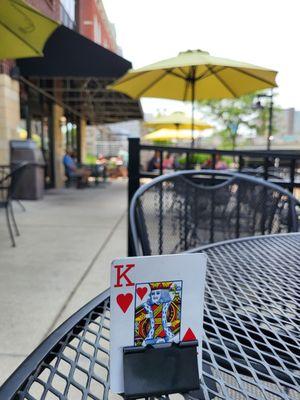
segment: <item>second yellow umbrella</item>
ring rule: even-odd
[[[170,115],[166,116],[160,116],[150,121],[145,122],[144,125],[149,128],[154,128],[159,129],[163,128],[172,129],[176,128],[177,129],[191,129],[192,125],[191,118],[182,112],[175,112]],[[194,130],[203,130],[212,128],[212,126],[207,123],[203,121],[198,119],[194,119]]]
[[[183,130],[179,129],[180,130],[164,129],[159,129],[146,135],[142,137],[143,140],[156,142],[157,141],[173,141],[171,140],[189,141],[191,137],[191,133],[187,130]],[[201,133],[199,132],[194,132],[194,138],[196,139],[201,137]]]

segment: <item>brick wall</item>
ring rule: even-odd
[[[4,60],[0,61],[0,74],[9,74],[12,68],[15,64],[15,61],[13,60]]]
[[[60,18],[60,4],[59,0],[27,0],[27,3],[34,7],[49,17],[58,21]]]
[[[111,35],[109,23],[106,16],[102,3],[96,0],[78,0],[77,7],[77,25],[80,33],[85,36],[91,40],[112,51],[115,52],[117,51],[117,45],[114,37]]]

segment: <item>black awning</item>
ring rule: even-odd
[[[27,58],[18,60],[17,64],[20,70],[21,75],[25,76],[44,77],[107,77],[118,78],[127,72],[132,66],[130,62],[72,30],[61,25],[50,37],[46,43],[44,50],[44,57]]]
[[[130,62],[79,34],[61,25],[51,36],[46,43],[44,50],[44,57],[21,59],[17,61],[21,78],[23,78],[40,92],[57,99],[73,113],[81,116],[91,123],[109,123],[134,119],[141,119],[143,115],[140,102],[132,99],[124,94],[106,89],[106,86],[124,74],[131,66]]]

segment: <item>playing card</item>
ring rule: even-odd
[[[205,276],[206,270],[206,254],[183,254],[181,255],[169,255],[127,258],[115,260],[111,267],[111,326],[110,349],[110,382],[111,390],[116,393],[123,393],[124,389],[123,368],[123,347],[130,346],[142,346],[173,342],[188,341],[197,339],[199,343],[198,356],[198,366],[200,375],[202,368],[203,305]]]

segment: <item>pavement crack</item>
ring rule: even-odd
[[[24,357],[24,358],[28,356],[28,354],[20,354],[6,353],[0,352],[0,357],[4,357],[2,356],[9,357]]]
[[[117,221],[110,232],[109,233],[97,252],[85,270],[72,291],[71,292],[58,313],[51,325],[44,336],[43,340],[44,339],[53,331],[58,321],[70,302],[76,293],[80,286],[87,276],[91,270],[100,255],[105,248],[109,241],[112,237],[118,227],[121,223],[123,219],[127,214],[127,211],[124,211],[124,212],[121,216]]]

